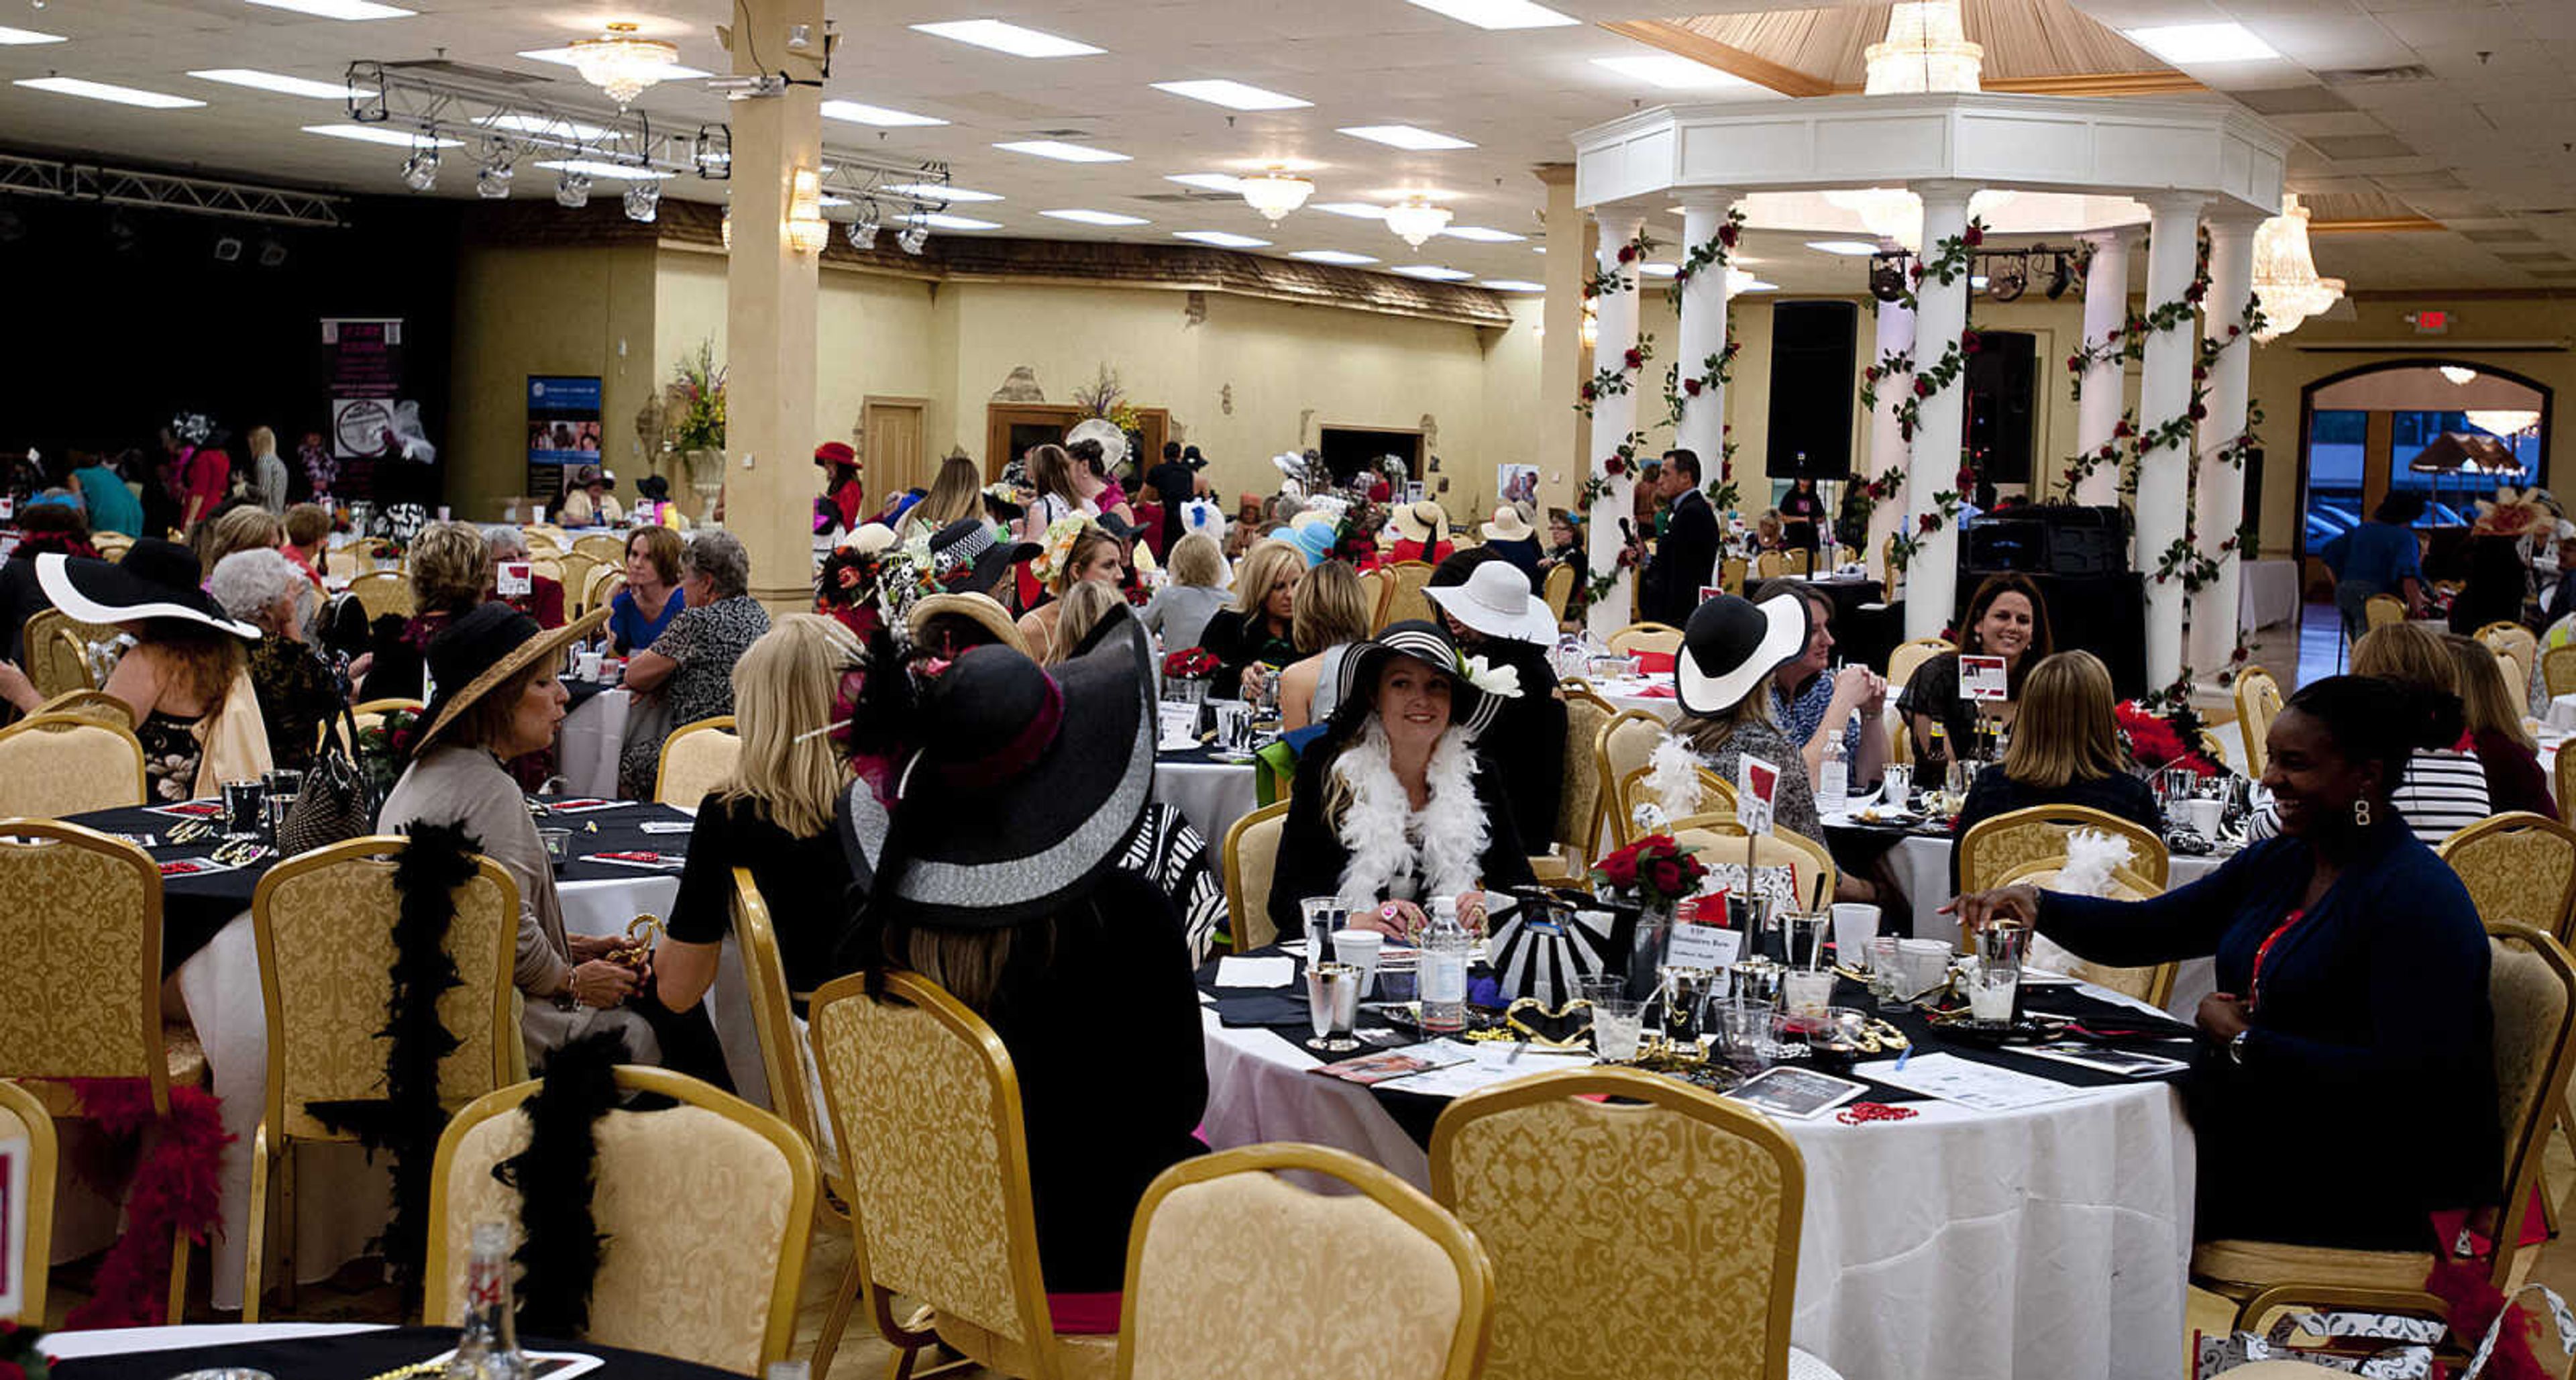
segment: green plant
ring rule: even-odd
[[[722,449],[725,444],[726,418],[726,371],[715,363],[711,338],[678,364],[671,390],[677,416],[666,432],[670,447],[681,451]]]

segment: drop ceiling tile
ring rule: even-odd
[[[2398,138],[2384,134],[2371,135],[2327,136],[2308,140],[2320,153],[2339,162],[2403,158],[2414,156],[2415,151]]]
[[[2279,116],[2348,111],[2354,108],[2343,96],[2323,86],[2311,84],[2290,87],[2237,90],[2231,93],[2233,98],[2257,114]]]

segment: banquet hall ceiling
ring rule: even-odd
[[[952,208],[1020,235],[1172,244],[1175,232],[1217,230],[1275,241],[1264,253],[1327,249],[1374,255],[1385,266],[1438,264],[1494,281],[1540,278],[1544,190],[1530,168],[1568,159],[1573,131],[1654,103],[1793,99],[1737,78],[1714,90],[1669,91],[1594,61],[1656,55],[1657,48],[1601,26],[1650,15],[1658,0],[1559,0],[1580,25],[1489,32],[1398,0],[1059,1],[998,11],[977,0],[907,0],[837,17],[843,39],[825,95],[949,121],[891,130],[826,120],[828,146],[949,162],[956,185],[1004,198]],[[2173,87],[2176,75],[2117,30],[2234,19],[2284,56],[2185,68],[2180,75],[2245,105],[2296,137],[2289,183],[2310,196],[2319,221],[2438,222],[2438,228],[2317,235],[2317,265],[2362,290],[2576,286],[2576,3],[2563,0],[1966,0],[1966,26],[1998,83],[2081,74],[2143,76]],[[522,90],[571,107],[607,109],[569,68],[521,58],[626,19],[678,44],[682,63],[716,72],[730,66],[713,34],[724,0],[504,4],[486,0],[406,0],[420,15],[351,23],[225,0],[0,0],[0,24],[64,36],[66,43],[0,46],[0,146],[394,195],[402,151],[298,132],[347,119],[339,103],[216,84],[186,73],[238,66],[333,82],[351,59],[448,59],[534,79]],[[1774,12],[1737,0],[1689,0],[1663,24],[1748,51],[1828,86],[1857,83],[1859,50],[1885,31],[1885,4]],[[1273,230],[1236,197],[1167,181],[1174,174],[1250,171],[1283,158],[1314,163],[1315,201]],[[1319,211],[1318,203],[1389,202],[1418,192],[1455,209],[1456,223],[1527,237],[1486,243],[1443,236],[1414,251],[1375,222]],[[913,23],[1000,16],[1108,50],[1103,55],[1025,60],[913,31]],[[1751,272],[1789,291],[1859,291],[1862,263],[1804,250],[1805,235],[1756,236]],[[4,84],[55,73],[204,100],[198,109],[140,110]],[[1152,88],[1149,82],[1225,77],[1313,102],[1305,109],[1236,112]],[[674,129],[726,117],[722,97],[667,82],[636,105]],[[1407,124],[1472,141],[1474,148],[1410,153],[1335,132],[1346,126]],[[1043,137],[1131,154],[1125,163],[1061,164],[991,147]],[[1093,227],[1041,215],[1068,208],[1143,217],[1142,226]],[[451,166],[435,195],[472,196],[470,169]],[[668,194],[715,200],[721,185],[677,179]],[[522,169],[518,196],[546,196],[549,175]]]

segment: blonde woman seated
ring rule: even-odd
[[[1159,638],[1166,653],[1203,645],[1204,631],[1211,618],[1229,602],[1227,561],[1217,540],[1203,532],[1191,532],[1174,544],[1168,564],[1170,579],[1143,608],[1139,621]]]
[[[1051,653],[1057,621],[1062,615],[1062,600],[1078,582],[1104,583],[1114,590],[1123,582],[1123,548],[1117,540],[1096,526],[1085,525],[1076,533],[1048,579],[1046,586],[1055,599],[1022,615],[1017,624],[1021,635],[1041,663],[1057,659]]]
[[[1481,768],[1474,741],[1509,696],[1472,683],[1455,644],[1436,624],[1410,620],[1393,625],[1343,659],[1337,687],[1339,703],[1326,732],[1301,756],[1276,859],[1267,912],[1283,939],[1303,935],[1302,898],[1336,895],[1352,908],[1351,923],[1400,937],[1417,934],[1426,922],[1424,908],[1435,897],[1456,897],[1461,921],[1475,927],[1483,922],[1483,889],[1535,883],[1500,780]]]
[[[723,940],[731,930],[736,868],[748,868],[769,910],[791,992],[807,993],[837,974],[832,962],[848,909],[839,899],[850,883],[848,864],[831,827],[835,802],[848,777],[833,724],[845,716],[838,702],[844,676],[860,668],[862,651],[852,634],[835,620],[816,614],[790,614],[757,639],[731,672],[741,751],[733,772],[700,802],[671,918],[653,959],[653,983],[664,1008],[685,1013],[698,1004],[715,978]]]
[[[1264,539],[1251,546],[1236,565],[1232,604],[1209,618],[1200,643],[1220,661],[1209,694],[1220,697],[1251,690],[1260,680],[1249,673],[1258,666],[1263,676],[1298,659],[1292,637],[1294,595],[1301,578],[1308,573],[1306,557],[1298,547],[1284,540]]]
[[[1097,580],[1079,580],[1067,591],[1064,597],[1040,612],[1056,612],[1056,617],[1041,664],[1052,666],[1068,660],[1111,611],[1126,606],[1123,595],[1117,586]]]
[[[949,524],[965,518],[983,519],[981,472],[974,459],[958,453],[947,457],[927,494],[904,515],[896,531],[901,540],[937,533]]]
[[[520,1029],[531,1069],[541,1069],[552,1051],[587,1033],[612,1027],[624,1036],[634,1063],[659,1063],[662,1048],[645,1015],[625,1005],[641,988],[637,971],[607,958],[623,938],[567,935],[553,868],[519,785],[502,764],[549,745],[564,715],[567,695],[558,678],[566,645],[595,632],[605,617],[599,612],[550,632],[506,604],[489,603],[463,614],[430,641],[425,660],[437,692],[424,709],[410,764],[385,801],[377,828],[393,834],[414,823],[461,826],[516,884],[520,907],[514,980],[524,999]]]
[[[1328,559],[1309,570],[1299,581],[1292,600],[1291,638],[1303,658],[1288,665],[1278,676],[1278,698],[1283,730],[1292,731],[1329,718],[1339,704],[1339,671],[1349,652],[1368,637],[1371,610],[1357,575],[1348,564]]]
[[[2149,784],[2129,772],[2127,758],[2120,746],[2113,712],[2116,696],[2106,667],[2088,651],[2076,650],[2047,656],[2032,668],[2024,684],[2023,712],[2000,765],[1977,773],[1955,825],[1960,836],[1979,821],[2016,810],[2041,805],[2081,806],[2125,818],[2156,834],[2162,834],[2161,814]],[[1950,885],[1956,892],[1958,860],[1952,849]]]

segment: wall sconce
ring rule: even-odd
[[[829,243],[831,227],[821,214],[820,175],[816,170],[798,168],[792,174],[791,195],[785,227],[787,238],[798,252],[809,255],[819,255]]]

